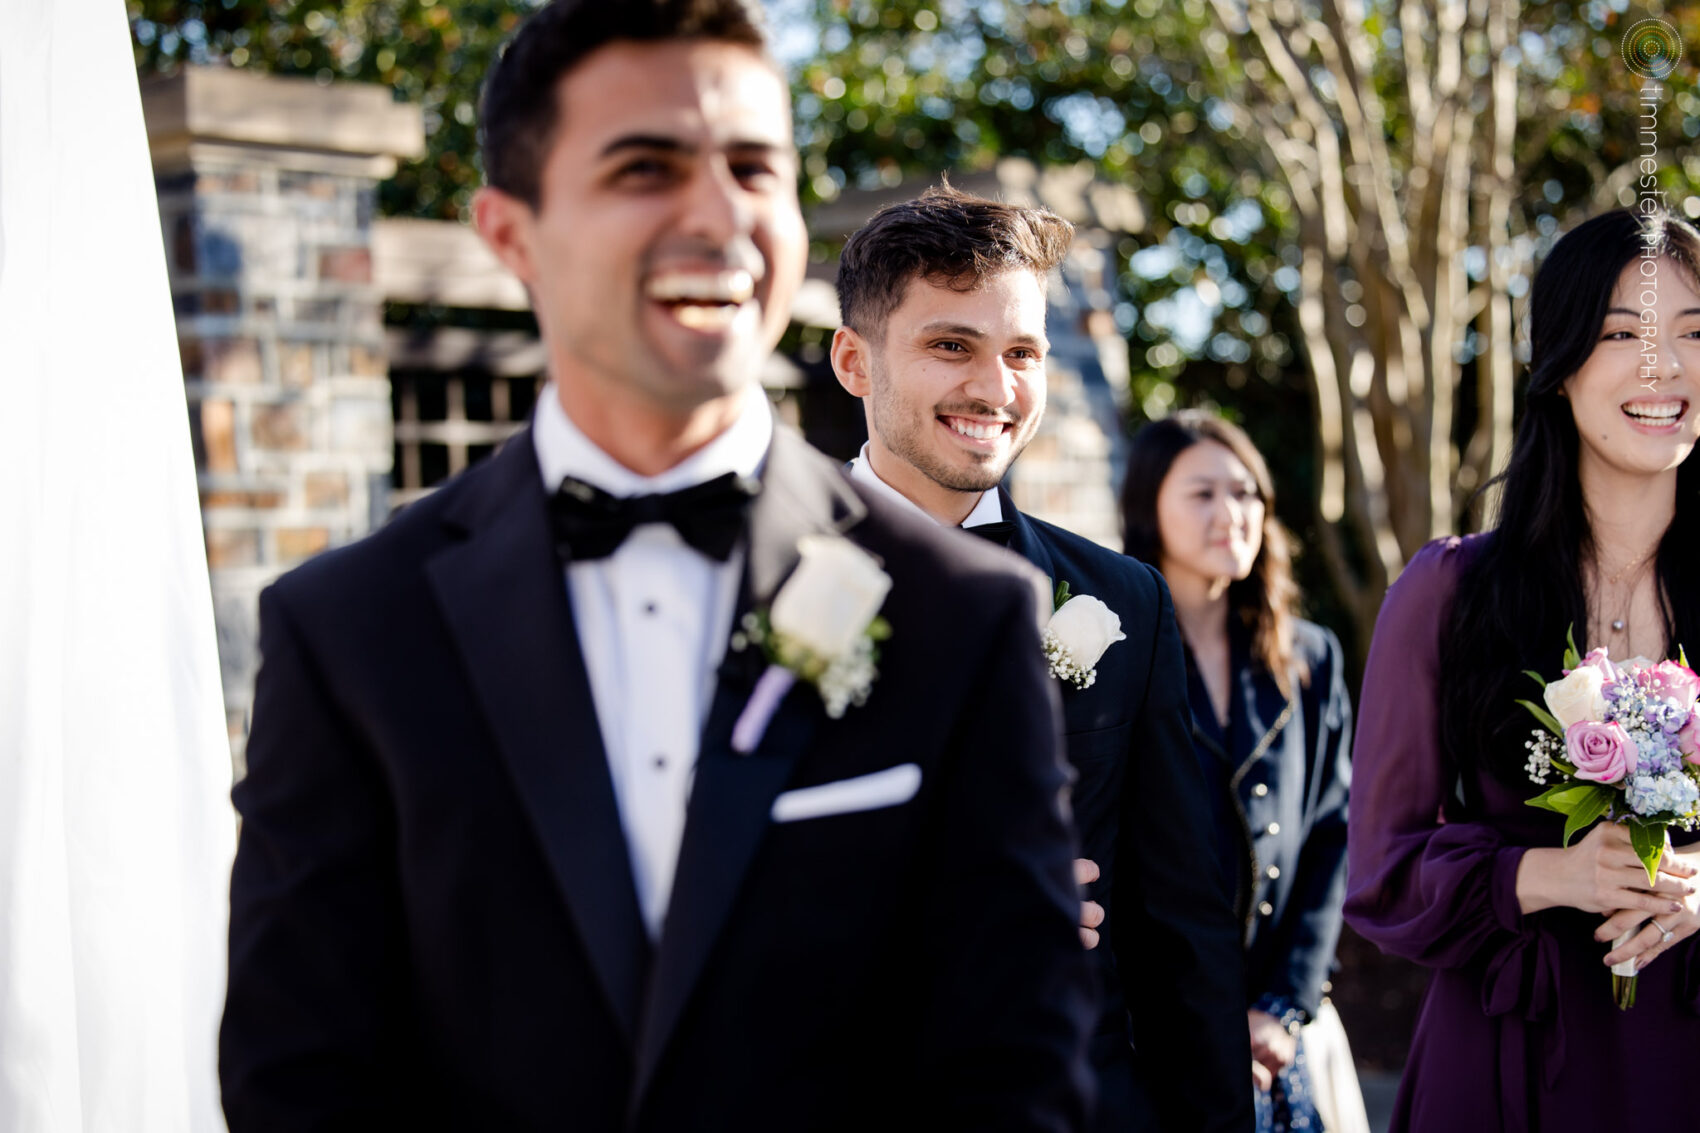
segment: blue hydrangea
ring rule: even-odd
[[[1634,812],[1644,817],[1652,817],[1664,814],[1685,814],[1693,810],[1700,801],[1700,789],[1692,778],[1680,770],[1656,773],[1639,767],[1627,783],[1627,799]]]
[[[1674,735],[1687,723],[1690,713],[1679,706],[1672,700],[1649,700],[1642,713],[1650,726],[1665,733]]]

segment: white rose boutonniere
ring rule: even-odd
[[[828,717],[841,718],[851,705],[863,705],[878,674],[876,644],[890,636],[890,628],[878,612],[893,583],[874,557],[843,537],[810,535],[799,541],[800,564],[780,589],[769,610],[748,613],[730,643],[736,651],[755,644],[770,662],[733,730],[733,749],[745,754],[755,750],[782,698],[799,677],[814,685],[820,694]]]
[[[1118,616],[1099,599],[1087,595],[1070,596],[1068,582],[1058,584],[1054,599],[1054,611],[1042,636],[1044,650],[1052,675],[1081,689],[1089,688],[1095,681],[1097,663],[1109,646],[1125,639]]]

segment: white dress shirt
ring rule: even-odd
[[[691,548],[668,523],[637,526],[610,557],[566,565],[564,575],[631,862],[639,905],[652,940],[660,937],[672,888],[701,732],[715,691],[716,673],[729,640],[744,556],[742,546],[723,564]],[[730,472],[755,477],[765,459],[773,431],[772,414],[761,392],[752,390],[739,417],[725,432],[681,463],[654,477],[642,476],[624,467],[593,443],[564,413],[552,384],[542,394],[534,420],[534,442],[546,490],[552,494],[568,474],[620,497],[676,491]]]
[[[939,522],[916,503],[882,480],[873,469],[868,457],[869,445],[865,442],[859,454],[851,463],[849,474],[852,480],[877,494],[900,504],[938,524]],[[976,504],[960,526],[965,529],[1005,520],[999,493],[994,489],[983,492]]]

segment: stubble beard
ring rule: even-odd
[[[979,493],[996,487],[1030,438],[1024,437],[1013,443],[1007,459],[988,456],[967,467],[954,465],[936,455],[923,437],[937,417],[936,407],[924,416],[906,417],[899,405],[897,413],[892,411],[891,399],[882,397],[874,399],[874,423],[877,434],[892,454],[941,487],[964,493]],[[1019,431],[1027,422],[1018,420],[1011,425]],[[974,454],[963,453],[968,460],[975,460]]]

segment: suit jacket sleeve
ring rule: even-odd
[[[1310,776],[1313,800],[1293,888],[1285,907],[1277,943],[1286,962],[1275,969],[1272,986],[1257,990],[1292,1001],[1311,1016],[1317,1011],[1335,954],[1342,921],[1346,864],[1346,821],[1351,772],[1349,755],[1352,715],[1340,644],[1334,634],[1325,631],[1325,655],[1312,665],[1312,688],[1321,692],[1314,697],[1320,717]]]
[[[387,1088],[395,1073],[401,976],[398,886],[390,851],[394,825],[381,773],[360,741],[355,723],[342,713],[275,587],[260,602],[263,663],[258,679],[246,774],[232,794],[243,823],[232,875],[228,995],[220,1035],[220,1077],[231,1131],[388,1126],[398,1121],[393,1099],[406,1095]]]
[[[1062,752],[1059,703],[1039,642],[1033,596],[1016,586],[1018,601],[1009,604],[980,663],[972,701],[955,707],[959,714],[942,767],[948,768],[937,838],[941,864],[931,896],[932,924],[919,927],[930,999],[917,1071],[926,1114],[917,1128],[1055,1131],[1082,1129],[1093,1086],[1084,1051],[1096,1013],[1091,973],[1076,930],[1080,897],[1071,873],[1075,846],[1061,803],[1068,775]]]
[[[1183,649],[1167,587],[1155,571],[1148,572],[1160,595],[1150,651],[1153,657],[1141,707],[1133,719],[1118,839],[1115,908],[1119,923],[1110,931],[1117,969],[1132,1019],[1134,1044],[1167,1131],[1250,1130],[1253,1124],[1243,950],[1229,888],[1220,874],[1209,839],[1211,819],[1205,783],[1193,751]]]

